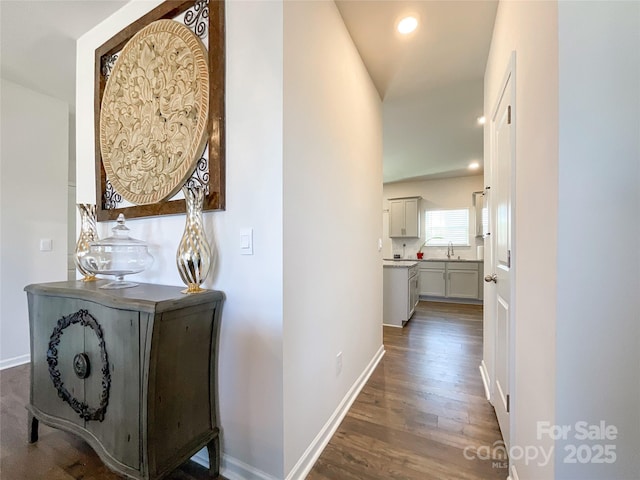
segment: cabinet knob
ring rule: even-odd
[[[490,274],[485,276],[484,279],[484,281],[488,283],[492,282],[497,283],[497,274],[493,273],[495,274]]]
[[[74,356],[73,362],[73,366],[74,372],[80,379],[84,379],[88,377],[90,373],[90,365],[88,356],[84,353],[80,353]]]

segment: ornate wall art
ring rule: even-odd
[[[224,1],[204,0],[181,0],[165,2],[123,30],[96,50],[95,85],[96,178],[97,216],[100,221],[115,219],[121,212],[130,218],[186,212],[185,203],[180,189],[184,185],[203,184],[206,194],[204,210],[225,209],[224,176]],[[126,84],[140,85],[124,95],[122,87]],[[158,82],[166,84],[174,80],[173,88],[162,91]],[[166,65],[169,61],[174,63],[169,70]],[[192,78],[186,83],[181,80],[187,77]],[[168,55],[165,59],[160,51]]]
[[[103,166],[116,191],[132,204],[148,204],[166,200],[178,191],[193,171],[202,153],[206,139],[205,132],[208,116],[208,90],[209,80],[205,48],[198,38],[184,24],[171,20],[159,20],[142,29],[125,45],[108,79],[102,100],[100,116],[100,142]]]

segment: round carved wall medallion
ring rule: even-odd
[[[102,101],[100,116],[100,144],[103,164],[108,178],[118,193],[132,204],[151,204],[168,199],[178,191],[193,171],[205,147],[209,100],[209,77],[206,49],[198,37],[185,26],[173,20],[159,20],[140,30],[125,46],[119,56],[107,81]]]

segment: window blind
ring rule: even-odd
[[[425,230],[427,246],[446,246],[450,242],[454,245],[469,245],[469,209],[453,209],[451,210],[431,210],[426,212]]]

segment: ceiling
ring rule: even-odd
[[[383,101],[384,182],[479,174],[482,170],[470,171],[467,167],[471,161],[478,161],[482,166],[483,148],[482,128],[475,119],[483,115],[483,79],[497,7],[497,0],[475,0],[469,1],[437,0],[408,1],[400,0],[336,0],[338,9]],[[411,34],[402,37],[394,28],[398,20],[409,14],[419,17],[419,28]]]
[[[482,128],[477,125],[476,118],[483,114],[483,78],[497,6],[497,0],[426,0],[416,1],[394,0],[337,0],[336,3],[357,48],[383,100],[384,182],[476,174],[483,170],[469,171],[467,167],[472,160],[483,161]],[[124,5],[127,0],[0,0],[0,65],[2,77],[40,92],[63,100],[69,104],[73,113],[75,102],[75,44],[77,39]],[[394,28],[398,19],[409,13],[418,16],[421,24],[416,31],[403,38]]]

